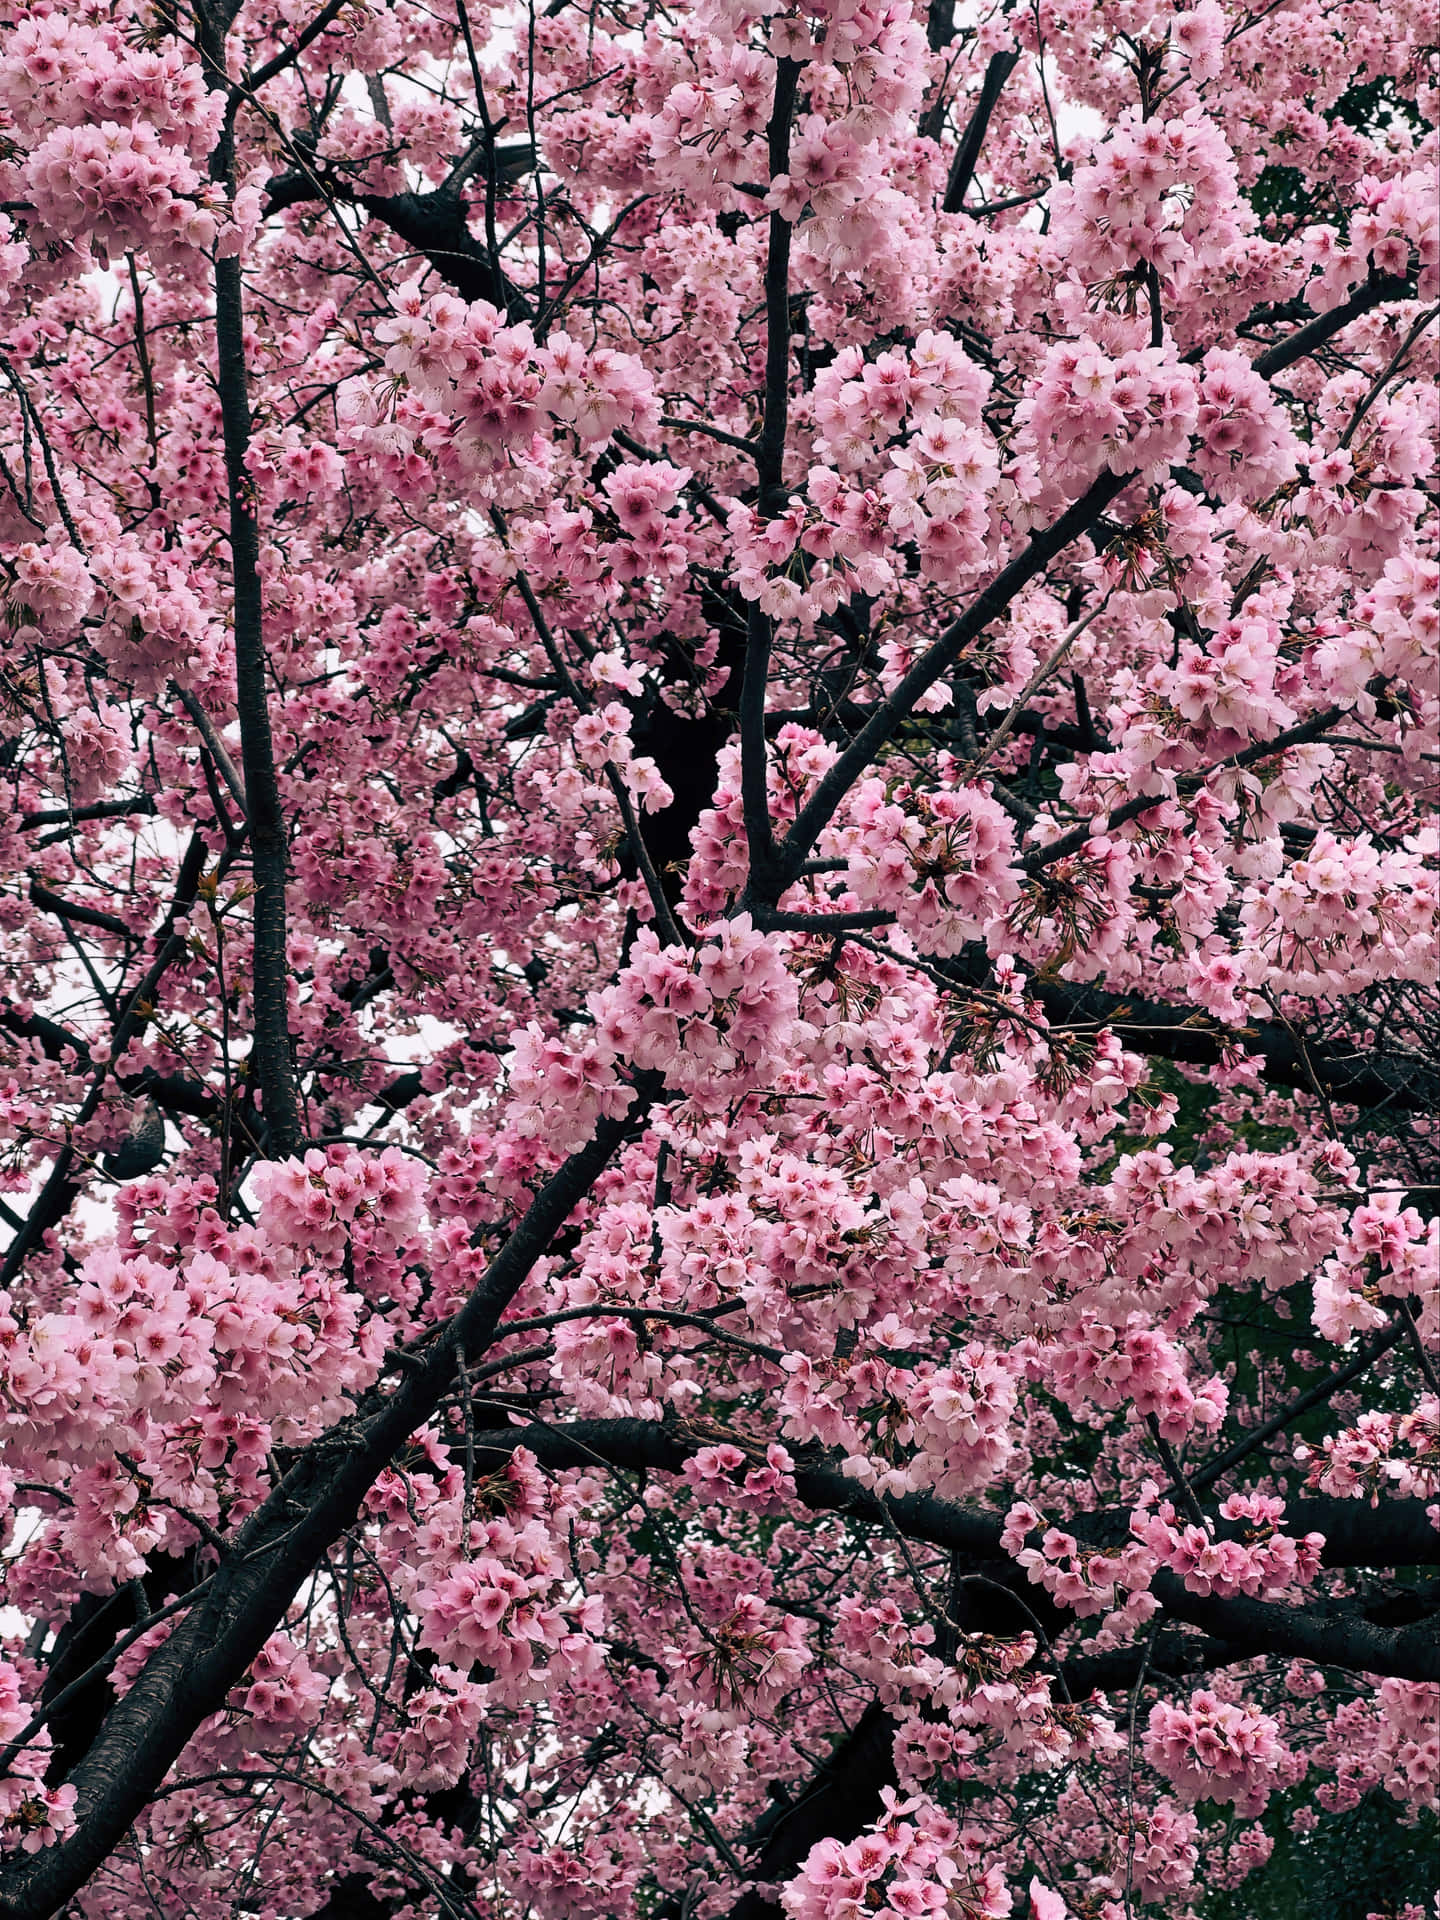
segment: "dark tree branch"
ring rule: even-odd
[[[192,692],[176,683],[172,683],[176,695],[200,734],[243,817],[246,815],[246,801],[242,781],[222,738],[199,700]]]
[[[965,647],[1006,611],[1015,597],[1073,541],[1085,533],[1135,476],[1104,473],[1049,528],[1037,534],[911,668],[889,699],[873,712],[861,731],[825,774],[795,820],[781,848],[784,885],[793,883],[816,841],[853,785],[913,710],[924,693],[952,666]]]
[[[1036,976],[1027,983],[1026,993],[1038,1003],[1052,1026],[1061,1031],[1110,1028],[1135,1052],[1194,1066],[1218,1065],[1226,1053],[1241,1049],[1262,1062],[1266,1084],[1315,1090],[1317,1084],[1330,1099],[1370,1112],[1385,1110],[1428,1112],[1440,1105],[1440,1071],[1430,1059],[1392,1044],[1362,1051],[1341,1041],[1305,1038],[1280,1021],[1258,1021],[1237,1029],[1221,1026],[1192,1004],[1160,1002],[1083,983]],[[961,995],[966,987],[984,989],[991,976],[991,957],[982,943],[969,943],[955,959],[936,964],[935,975],[954,984]]]
[[[792,1877],[813,1846],[828,1836],[847,1843],[870,1825],[882,1809],[881,1789],[896,1784],[893,1754],[895,1722],[877,1702],[872,1702],[799,1797],[776,1809],[765,1832],[749,1840],[747,1850],[760,1843],[753,1870],[755,1879],[765,1884]],[[729,1920],[781,1920],[781,1906],[751,1889],[730,1910]]]
[[[393,1393],[375,1389],[352,1418],[308,1445],[258,1510],[239,1528],[199,1602],[183,1619],[110,1714],[71,1779],[77,1790],[79,1825],[71,1837],[33,1856],[10,1856],[0,1867],[0,1914],[11,1920],[48,1920],[100,1866],[156,1791],[198,1725],[223,1704],[326,1552],[353,1522],[372,1481],[410,1435],[429,1420],[454,1388],[457,1352],[473,1361],[492,1342],[504,1310],[558,1230],[624,1140],[636,1131],[657,1089],[648,1081],[627,1119],[601,1122],[588,1145],[571,1156],[544,1186],[463,1307],[414,1354]]]
[[[1037,534],[919,659],[824,776],[797,817],[780,850],[784,885],[793,883],[817,839],[853,785],[915,707],[922,695],[952,666],[965,647],[1006,611],[1016,595],[1072,542],[1088,531],[1136,475],[1103,473],[1049,528]],[[1308,354],[1370,307],[1407,295],[1408,282],[1377,276],[1343,305],[1320,317],[1260,357],[1255,366],[1267,378]],[[1262,743],[1247,751],[1257,759],[1265,757]],[[1042,851],[1050,859],[1061,857],[1052,847]],[[1317,727],[1319,715],[1304,725]]]
[[[220,398],[229,491],[237,699],[242,745],[243,774],[255,884],[252,993],[254,1026],[252,1056],[271,1157],[285,1158],[298,1151],[301,1135],[288,1017],[289,984],[286,895],[288,848],[268,710],[259,555],[259,531],[252,486],[245,465],[251,428],[244,354],[242,292],[238,258],[225,258],[215,262],[216,322]]]
[[[958,145],[951,167],[942,203],[943,212],[950,213],[964,212],[964,198],[973,180],[989,125],[1004,86],[1020,57],[1018,48],[993,54],[987,66],[978,100]]]
[[[1306,357],[1366,312],[1383,303],[1413,297],[1415,287],[1406,278],[1372,273],[1365,283],[1339,306],[1314,318],[1296,332],[1260,354],[1253,363],[1256,372],[1269,379]]]
[[[270,180],[265,211],[270,215],[307,202],[356,204],[427,260],[435,270],[465,301],[483,300],[518,319],[529,316],[530,304],[523,293],[510,282],[484,242],[470,232],[463,195],[446,185],[425,194],[409,192],[386,196],[361,192],[335,172],[313,173],[297,169]],[[500,164],[503,176],[509,163]]]
[[[1252,1652],[1276,1652],[1352,1669],[1421,1681],[1440,1680],[1440,1642],[1420,1627],[1388,1630],[1355,1615],[1330,1616],[1268,1601],[1204,1596],[1189,1592],[1181,1578],[1164,1570],[1156,1575],[1151,1588],[1168,1617],[1200,1627],[1215,1638],[1246,1644]],[[1014,1566],[1000,1545],[1002,1517],[919,1493],[880,1500],[827,1462],[798,1463],[794,1476],[798,1498],[813,1511],[835,1511],[933,1545]],[[566,1428],[526,1427],[485,1439],[485,1450],[499,1455],[522,1443],[551,1468],[594,1466],[599,1460],[623,1468],[678,1472],[693,1452],[714,1440],[676,1425],[619,1419],[572,1422]],[[1378,1512],[1349,1501],[1300,1501],[1287,1507],[1287,1531],[1328,1531],[1324,1563],[1381,1565],[1440,1564],[1440,1531],[1432,1527],[1422,1501],[1392,1502]],[[1117,1513],[1066,1523],[1086,1545],[1112,1544],[1128,1530],[1128,1515]]]
[[[1422,1059],[1397,1052],[1360,1052],[1335,1041],[1306,1041],[1303,1052],[1296,1032],[1279,1022],[1265,1021],[1237,1032],[1212,1025],[1194,1006],[1150,1001],[1089,986],[1054,980],[1034,980],[1029,988],[1054,1026],[1064,1028],[1080,1024],[1112,1027],[1129,1045],[1146,1054],[1196,1066],[1217,1065],[1226,1050],[1241,1047],[1262,1060],[1267,1083],[1310,1089],[1317,1080],[1330,1098],[1367,1110],[1390,1108],[1428,1111],[1440,1102],[1440,1074]]]
[[[96,802],[73,808],[49,808],[26,813],[21,816],[20,824],[25,830],[60,825],[68,825],[102,819],[120,818],[133,815],[154,816],[157,808],[153,796],[143,794],[126,798]]]
[[[172,902],[156,938],[157,954],[146,974],[124,1002],[112,1033],[110,1059],[119,1059],[138,1028],[161,980],[183,945],[175,930],[177,920],[193,906],[204,866],[205,846],[198,835],[193,837],[183,857]],[[80,1190],[82,1174],[76,1170],[80,1157],[68,1138],[53,1160],[50,1173],[6,1252],[0,1272],[0,1287],[10,1287],[32,1250],[62,1221]],[[96,1073],[73,1122],[73,1131],[85,1127],[94,1117],[103,1099],[106,1071]],[[52,1023],[45,1021],[35,1037],[54,1042],[60,1029],[51,1032]],[[91,1060],[87,1047],[84,1060],[88,1069]]]
[[[164,1075],[149,1067],[136,1074],[116,1074],[116,1082],[126,1094],[146,1094],[165,1111],[211,1122],[219,1116],[222,1102],[201,1083],[181,1075]],[[91,1068],[91,1053],[86,1040],[41,1014],[22,1014],[12,1006],[0,1002],[0,1026],[20,1038],[37,1040],[45,1057],[60,1064],[73,1064],[74,1071],[84,1073]]]
[[[767,910],[757,916],[757,924],[768,930],[782,930],[819,935],[837,935],[893,926],[897,916],[886,908],[850,911],[808,913]]]
[[[765,715],[773,626],[769,615],[756,600],[748,608],[744,665],[739,707],[742,771],[742,804],[752,888],[767,904],[779,896],[780,883],[769,811]],[[764,414],[754,453],[758,479],[757,511],[762,520],[784,513],[787,502],[783,471],[788,422],[790,355],[789,281],[792,232],[790,221],[777,211],[769,216],[765,278],[766,344]],[[768,175],[772,181],[788,172],[791,128],[801,65],[788,57],[777,60],[774,102],[767,128]]]
[[[1198,791],[1214,774],[1258,764],[1292,747],[1312,743],[1343,717],[1344,709],[1332,705],[1270,739],[1255,741],[1201,773],[1187,775],[1176,782],[1178,792],[1188,795]],[[1094,830],[1088,822],[1027,855],[1023,866],[1032,873],[1082,850]],[[1137,795],[1111,812],[1104,828],[1108,833],[1164,803],[1164,795]]]
[[[266,682],[259,528],[254,487],[246,467],[251,428],[239,254],[217,259],[214,268],[217,381],[229,502],[237,710],[241,732],[243,783],[255,889],[253,911],[253,1071],[265,1118],[266,1151],[276,1159],[296,1153],[302,1138],[288,1015],[289,984],[286,893],[288,869],[287,833],[274,754]],[[224,31],[218,20],[204,10],[198,15],[200,50],[212,87],[225,87]],[[234,194],[233,122],[228,117],[211,160],[211,177]]]
[[[1266,1442],[1316,1406],[1322,1404],[1364,1372],[1405,1337],[1406,1328],[1402,1319],[1398,1318],[1384,1328],[1348,1363],[1297,1397],[1275,1415],[1253,1428],[1236,1442],[1190,1476],[1190,1488],[1197,1493],[1205,1491]]]
[[[23,1014],[15,1007],[7,1003],[0,1003],[0,1025],[18,1038],[38,1041],[47,1059],[73,1066],[75,1071],[84,1071],[89,1068],[91,1058],[88,1042],[46,1016],[32,1012]],[[67,1058],[74,1054],[73,1063]]]
[[[42,911],[68,922],[92,927],[112,934],[126,940],[133,940],[134,934],[127,922],[116,915],[82,904],[73,902],[54,892],[40,882],[32,879],[29,890],[29,896],[33,904]]]
[[[955,31],[954,20],[955,0],[929,0],[926,17],[927,42],[932,52],[942,52],[953,42]]]
[[[303,51],[319,37],[334,21],[350,0],[326,0],[326,4],[310,23],[299,33],[291,44],[240,82],[237,93],[244,95],[254,93],[295,62]]]

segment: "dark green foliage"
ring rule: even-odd
[[[1283,227],[1319,219],[1338,225],[1343,233],[1346,223],[1331,193],[1324,194],[1322,204],[1302,168],[1273,163],[1265,167],[1247,196],[1258,217],[1274,216]],[[1372,138],[1383,138],[1402,121],[1417,135],[1424,133],[1424,123],[1413,101],[1399,92],[1394,80],[1388,76],[1350,87],[1324,116],[1331,125],[1341,124]]]
[[[1400,94],[1393,79],[1388,76],[1351,87],[1345,92],[1327,117],[1333,123],[1338,121],[1370,136],[1388,132],[1400,119],[1406,122],[1412,131],[1418,134],[1424,131],[1423,120],[1413,100]]]
[[[1283,165],[1269,165],[1261,173],[1248,196],[1256,214],[1262,219],[1272,215],[1285,222],[1300,220],[1313,205],[1313,195],[1301,170],[1295,167]]]
[[[1321,1815],[1317,1827],[1310,1834],[1295,1834],[1291,1827],[1291,1811],[1303,1804],[1314,1805],[1304,1782],[1290,1794],[1273,1799],[1263,1823],[1277,1840],[1271,1860],[1233,1892],[1213,1893],[1195,1903],[1199,1920],[1366,1920],[1371,1913],[1394,1917],[1410,1902],[1428,1912],[1440,1879],[1440,1821],[1426,1813],[1413,1827],[1403,1824],[1403,1810],[1383,1791],[1372,1792],[1351,1812]]]

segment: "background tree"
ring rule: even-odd
[[[518,6],[7,4],[0,56],[0,450],[3,1156],[0,1915],[362,1920],[857,1915],[1421,1914],[1440,1760],[1440,1426],[1435,1139],[1437,162],[1428,9],[1403,4],[983,5],[897,0]]]

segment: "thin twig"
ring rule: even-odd
[[[201,735],[243,817],[246,810],[245,789],[239,773],[219,732],[196,696],[177,682],[172,681],[172,688]]]
[[[1153,1413],[1145,1416],[1146,1425],[1174,1489],[1178,1490],[1181,1501],[1194,1524],[1208,1534],[1210,1530],[1195,1492],[1170,1444],[1161,1433],[1157,1416]]]
[[[1150,1630],[1139,1671],[1130,1695],[1128,1726],[1126,1793],[1126,1811],[1127,1853],[1124,1904],[1126,1920],[1133,1920],[1132,1894],[1134,1873],[1136,1837],[1134,1815],[1135,1781],[1135,1747],[1138,1707],[1162,1621],[1157,1617]]]

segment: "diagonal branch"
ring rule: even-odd
[[[303,51],[326,31],[350,0],[327,0],[321,10],[288,46],[259,68],[241,80],[236,91],[238,96],[255,92],[295,62]]]
[[[1255,371],[1268,380],[1310,354],[1364,313],[1385,302],[1413,298],[1414,285],[1406,278],[1372,273],[1365,283],[1340,305],[1316,317],[1294,333],[1259,355],[1252,364]]]
[[[391,195],[366,194],[332,171],[315,173],[297,170],[272,178],[267,189],[266,214],[309,202],[342,203],[358,206],[426,259],[438,274],[467,302],[483,300],[516,318],[526,318],[531,308],[526,296],[509,281],[485,243],[470,232],[463,196],[447,184],[428,193],[407,192]]]
[[[1228,1473],[1244,1459],[1307,1412],[1326,1401],[1364,1372],[1405,1337],[1406,1325],[1399,1316],[1384,1328],[1348,1363],[1297,1397],[1272,1417],[1254,1427],[1236,1442],[1189,1477],[1189,1484],[1193,1492],[1203,1492]]]
[[[1074,541],[1089,531],[1110,504],[1138,477],[1133,473],[1111,474],[1103,473],[1050,527],[1035,535],[910,669],[889,699],[875,710],[852,742],[830,768],[800,812],[781,848],[783,885],[793,884],[818,838],[854,784],[911,713],[924,693],[954,664],[966,647],[1007,610],[1016,596]],[[1321,316],[1259,357],[1254,366],[1267,378],[1309,354],[1362,313],[1387,300],[1403,298],[1411,289],[1406,281],[1376,275],[1347,302]],[[1050,859],[1062,857],[1050,849],[1043,850]]]
[[[67,1839],[34,1855],[9,1855],[0,1866],[0,1913],[7,1920],[48,1920],[96,1871],[150,1800],[199,1724],[221,1707],[328,1549],[353,1522],[373,1480],[408,1437],[431,1418],[453,1388],[457,1353],[478,1357],[493,1340],[503,1312],[557,1232],[623,1142],[638,1130],[658,1087],[648,1080],[632,1112],[623,1120],[601,1120],[588,1144],[570,1157],[540,1191],[462,1308],[415,1353],[394,1392],[372,1391],[353,1418],[304,1447],[287,1474],[229,1541],[229,1554],[216,1570],[201,1604],[189,1612],[109,1714],[92,1746],[70,1777],[78,1795],[79,1825]]]
[[[973,179],[990,122],[1004,87],[1020,57],[1018,48],[995,53],[988,63],[977,103],[958,145],[951,167],[942,203],[943,212],[953,213],[964,211],[964,199]]]
[[[1178,791],[1186,795],[1198,792],[1215,774],[1256,765],[1297,745],[1308,744],[1321,736],[1343,716],[1345,709],[1331,705],[1272,738],[1256,741],[1200,773],[1188,775],[1176,782]],[[1029,854],[1024,861],[1025,870],[1032,873],[1082,850],[1094,831],[1089,821]],[[1111,812],[1103,829],[1108,833],[1164,803],[1165,795],[1136,795]]]
[[[156,956],[140,982],[125,999],[111,1035],[109,1060],[119,1059],[138,1030],[161,979],[185,944],[175,925],[193,907],[204,868],[205,844],[198,834],[191,839],[180,865],[174,897],[155,938]],[[67,1140],[53,1160],[50,1173],[6,1251],[0,1274],[0,1288],[10,1287],[32,1251],[63,1219],[81,1190],[80,1154]],[[108,1068],[98,1070],[69,1130],[79,1131],[93,1119],[102,1102]],[[47,1020],[37,1024],[25,1021],[24,1028],[47,1048],[58,1043],[63,1031]],[[19,1017],[3,1023],[19,1030]],[[87,1067],[91,1064],[88,1045],[82,1055]]]
[[[1440,1074],[1421,1057],[1396,1050],[1363,1052],[1339,1042],[1307,1041],[1303,1057],[1295,1031],[1274,1020],[1235,1030],[1211,1024],[1193,1005],[1165,1003],[1107,991],[1088,984],[1036,978],[1029,987],[1053,1026],[1064,1028],[1080,1023],[1112,1027],[1125,1043],[1148,1055],[1200,1066],[1219,1064],[1227,1049],[1241,1047],[1262,1059],[1267,1083],[1308,1088],[1317,1080],[1329,1097],[1366,1110],[1388,1109],[1428,1111],[1440,1103]]]
[[[859,733],[822,778],[794,822],[782,846],[783,876],[786,886],[798,878],[803,863],[849,791],[929,689],[988,626],[1004,614],[1018,594],[1072,542],[1086,532],[1135,476],[1104,473],[1048,528],[1037,534],[914,664],[887,701],[873,712]]]
[[[30,900],[39,910],[67,922],[92,927],[129,941],[134,939],[133,930],[121,917],[100,909],[72,901],[56,893],[33,877],[29,889]]]

